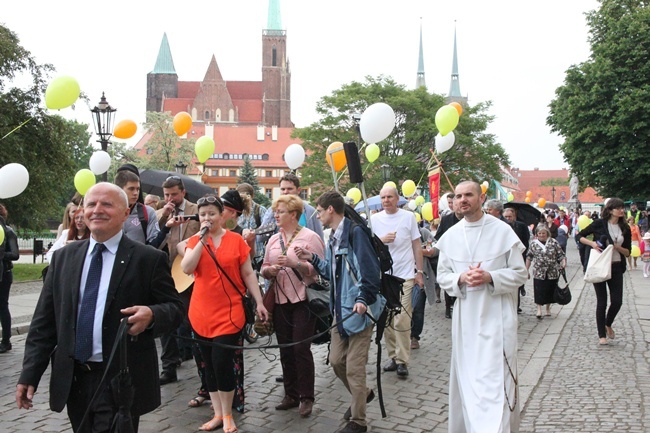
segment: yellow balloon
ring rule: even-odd
[[[74,180],[74,184],[77,191],[80,195],[85,196],[86,192],[96,183],[96,179],[95,175],[91,170],[87,169],[80,169],[75,175]]]
[[[202,136],[196,141],[195,146],[195,152],[199,163],[203,163],[209,159],[214,153],[215,149],[215,145],[214,141],[211,137],[207,136]]]
[[[424,204],[423,203],[421,210],[422,217],[427,221],[429,221],[433,220],[433,208],[432,203],[428,202]]]
[[[420,223],[422,219],[419,213],[415,212],[415,216],[417,224],[418,223]]]
[[[582,230],[591,224],[593,221],[592,219],[585,215],[581,215],[578,219],[577,221],[578,227],[581,231]]]
[[[420,206],[425,203],[425,199],[424,196],[417,196],[415,200],[417,206]]]
[[[405,197],[410,197],[414,194],[416,190],[416,186],[413,180],[406,180],[402,185],[402,192]]]
[[[481,190],[483,194],[485,194],[487,190],[487,186],[483,185],[481,185]]]
[[[383,185],[382,189],[386,187],[390,187],[397,188],[397,185],[392,181],[388,181]]]
[[[0,224],[0,244],[2,244],[4,242],[5,236],[4,228]]]
[[[372,163],[373,162],[380,156],[380,149],[378,145],[373,143],[368,145],[365,150],[365,154],[368,161]]]
[[[635,245],[634,244],[631,248],[631,257],[638,257],[642,254],[641,253],[639,246]]]
[[[356,204],[361,200],[362,194],[359,188],[354,187],[347,191],[346,197],[352,199],[354,204]]]
[[[52,109],[62,109],[70,106],[76,102],[80,94],[80,87],[77,81],[73,77],[67,76],[62,76],[53,80],[47,87],[45,95],[45,100],[47,108]]]

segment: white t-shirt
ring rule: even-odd
[[[374,233],[380,237],[392,232],[396,232],[396,237],[394,242],[387,244],[393,260],[393,275],[406,279],[414,279],[416,264],[411,241],[420,239],[420,234],[415,217],[414,213],[399,208],[395,214],[388,214],[384,211],[379,212],[371,216],[371,222]]]

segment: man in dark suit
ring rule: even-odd
[[[121,230],[129,214],[128,199],[120,187],[102,182],[92,187],[85,196],[84,217],[92,235],[88,240],[74,242],[55,252],[27,336],[23,366],[16,390],[16,400],[19,408],[31,409],[33,396],[51,359],[50,408],[60,413],[65,406],[74,431],[108,431],[117,409],[109,382],[119,372],[119,362],[107,363],[122,317],[128,317],[130,339],[128,343],[128,363],[136,397],[131,408],[132,419],[136,432],[140,415],[151,411],[160,405],[161,399],[154,337],[177,327],[181,318],[181,304],[173,284],[166,255],[155,249],[128,239]],[[107,368],[106,382],[100,381]],[[88,409],[88,416],[81,427],[81,422]],[[89,408],[92,398],[97,390],[97,397]]]
[[[507,208],[503,210],[503,217],[506,222],[512,227],[515,233],[518,237],[526,249],[523,253],[524,260],[526,259],[526,255],[529,247],[530,233],[528,228],[525,223],[517,220],[517,216],[515,208]],[[519,315],[522,311],[520,307],[520,299],[521,295],[524,290],[524,284],[518,289],[518,298],[517,311]]]
[[[452,196],[452,200],[451,213],[447,213],[441,216],[440,223],[434,237],[437,242],[441,238],[443,234],[461,220],[463,217],[458,208],[453,200],[453,193]],[[444,293],[445,303],[445,317],[451,320],[452,316],[453,305],[456,299],[455,297],[451,296],[445,291]],[[434,260],[432,264],[432,267],[437,276],[438,257],[439,251],[434,248]]]

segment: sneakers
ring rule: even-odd
[[[350,433],[363,432],[367,432],[367,426],[362,426],[353,421],[350,421],[345,427],[337,431],[337,433]]]
[[[410,348],[413,349],[419,349],[420,347],[419,341],[416,338],[412,337],[411,339]]]

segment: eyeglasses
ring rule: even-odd
[[[286,210],[276,210],[272,212],[274,213],[272,214],[276,215],[280,215],[285,214],[290,212]]]
[[[208,204],[213,204],[217,206],[220,210],[222,213],[223,211],[223,204],[220,198],[219,198],[215,196],[206,196],[208,197],[203,197],[197,200],[197,205],[200,206]]]
[[[323,212],[327,210],[328,209],[322,209],[324,208],[318,209],[317,207],[316,212],[319,215],[323,213]]]

